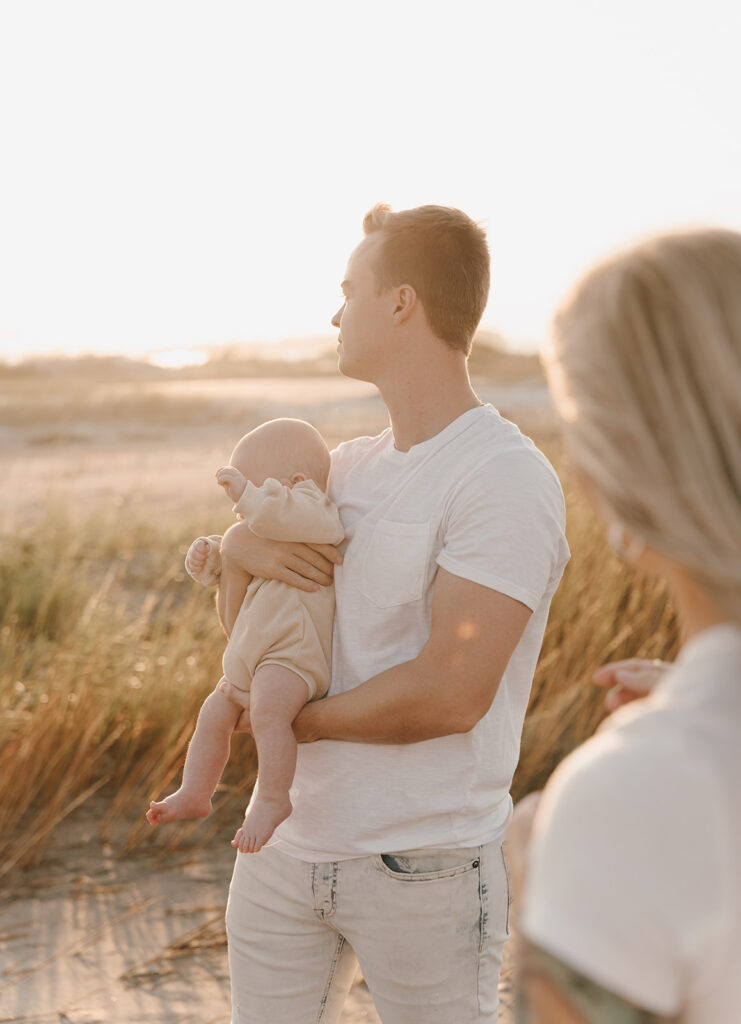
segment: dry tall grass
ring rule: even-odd
[[[104,786],[111,799],[102,827],[105,831],[145,810],[149,799],[178,774],[199,705],[219,678],[221,641],[210,594],[185,578],[181,568],[184,545],[199,531],[194,523],[156,525],[126,509],[96,514],[81,523],[57,508],[26,536],[7,537],[0,548],[0,831],[0,874],[39,860],[59,821]],[[248,740],[241,737],[223,786],[241,805],[254,775],[254,758]],[[124,846],[130,849],[152,830],[142,821],[129,830]],[[189,828],[163,831],[158,840],[166,845],[187,836]]]
[[[213,518],[203,521],[203,511],[154,514],[145,497],[117,494],[81,518],[68,503],[53,502],[43,522],[35,515],[0,539],[0,878],[43,857],[58,823],[97,792],[108,806],[100,826],[124,853],[146,842],[165,852],[172,846],[236,826],[254,778],[255,758],[250,738],[235,737],[232,756],[210,821],[151,830],[142,817],[149,800],[177,781],[199,705],[219,678],[223,642],[209,593],[186,578],[181,563],[188,543],[197,534],[225,528],[233,520],[220,493],[213,494]],[[676,620],[662,587],[639,578],[610,554],[591,513],[561,463],[556,439],[546,433],[539,441],[561,471],[567,497],[571,562],[554,602],[536,675],[514,790],[515,798],[542,784],[559,759],[593,730],[602,716],[602,696],[589,682],[591,672],[604,661],[623,656],[673,657],[678,643]],[[106,402],[92,389],[48,391],[19,382],[0,402],[0,428],[17,432],[20,460],[25,442],[35,452],[38,430],[73,432],[83,423],[87,446],[112,423],[120,437],[135,427],[143,435],[163,423],[176,443],[183,444],[180,423],[222,431],[225,454],[239,433],[265,414],[234,398],[234,404],[196,401],[184,393],[174,405],[143,392]],[[374,403],[338,404],[322,399],[310,411],[296,410],[312,419],[330,442],[383,427]],[[66,444],[61,455],[73,468],[78,448]]]
[[[58,822],[101,788],[110,796],[110,810],[101,824],[105,832],[121,821],[129,823],[122,849],[155,839],[142,819],[131,826],[132,815],[145,809],[149,799],[177,778],[199,705],[219,676],[222,643],[210,595],[183,576],[181,565],[186,544],[203,525],[186,521],[153,524],[142,509],[135,515],[127,508],[97,513],[81,523],[58,509],[28,534],[7,538],[0,549],[0,831],[0,874],[36,861],[43,853]],[[543,783],[557,761],[595,728],[602,715],[602,696],[588,682],[592,670],[607,659],[631,655],[672,657],[677,645],[677,625],[663,588],[638,578],[609,553],[590,511],[566,478],[572,560],[554,602],[536,676],[514,791],[516,797]],[[254,776],[255,763],[250,739],[239,737],[218,799],[223,813],[236,825]],[[160,831],[155,841],[167,847],[197,833],[202,838],[210,826],[200,823]],[[217,813],[212,830],[225,819]]]

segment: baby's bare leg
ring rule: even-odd
[[[217,687],[204,701],[200,711],[196,727],[187,752],[181,787],[172,795],[159,802],[152,802],[146,816],[151,825],[207,816],[211,809],[211,798],[229,757],[230,738],[242,711],[239,706],[224,696]]]
[[[250,708],[252,728],[258,752],[258,782],[243,823],[231,843],[242,852],[257,852],[268,840],[277,826],[290,815],[292,808],[289,797],[289,791],[295,773],[297,746],[291,723],[310,697],[307,684],[300,676],[283,666],[267,664],[258,668],[252,681],[250,693]]]

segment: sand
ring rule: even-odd
[[[122,858],[116,844],[102,842],[98,836],[99,821],[106,808],[98,798],[78,810],[60,826],[42,864],[14,877],[0,895],[0,1022],[18,1024],[229,1024],[229,986],[223,915],[234,854],[226,841],[165,856],[150,848]],[[358,977],[347,1001],[340,1024],[380,1024],[365,983]],[[500,1023],[512,1024],[510,970],[507,964],[500,987]]]

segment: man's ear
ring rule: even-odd
[[[393,318],[396,325],[403,323],[408,319],[415,307],[417,302],[416,290],[411,285],[402,285],[396,289],[395,302],[393,313]]]

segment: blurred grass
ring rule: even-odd
[[[511,792],[515,801],[532,790],[541,788],[559,761],[593,732],[605,716],[604,693],[590,682],[593,671],[606,662],[629,657],[661,658],[672,661],[680,647],[678,619],[664,583],[644,576],[616,557],[608,547],[600,524],[562,459],[543,445],[558,470],[564,489],[567,511],[567,536],[572,555],[554,598],[536,670],[523,732],[520,759]]]
[[[210,593],[187,580],[181,568],[186,545],[199,531],[195,522],[151,523],[144,509],[123,508],[92,513],[83,523],[58,508],[29,533],[7,537],[0,544],[0,832],[0,877],[15,867],[38,862],[59,821],[104,786],[111,800],[101,829],[117,833],[123,849],[130,849],[146,837],[167,847],[188,838],[198,823],[174,830],[161,829],[154,838],[142,817],[150,799],[178,775],[200,703],[220,677],[221,636]],[[255,762],[250,740],[239,736],[221,791],[242,808],[254,774]],[[121,840],[118,822],[126,822],[128,833]],[[216,814],[213,827],[224,819]]]
[[[209,592],[186,579],[181,562],[193,536],[225,527],[232,519],[216,493],[213,520],[205,523],[184,505],[179,515],[155,516],[144,502],[112,500],[82,517],[57,502],[45,517],[0,539],[0,876],[40,861],[60,822],[94,794],[103,793],[108,808],[100,828],[125,853],[146,842],[165,852],[196,839],[201,844],[220,828],[237,827],[254,779],[256,763],[251,739],[237,736],[211,819],[152,831],[142,817],[150,799],[175,788],[200,703],[219,678],[223,641]],[[540,442],[559,470],[566,492],[571,560],[553,603],[535,679],[513,791],[515,799],[542,785],[560,759],[594,730],[603,715],[603,695],[590,684],[591,671],[607,660],[628,656],[673,657],[678,647],[678,624],[663,586],[640,577],[611,554],[589,508],[561,458],[557,441],[548,433]],[[158,413],[150,408],[137,419],[146,426]],[[353,423],[344,422],[345,436],[354,436]]]

